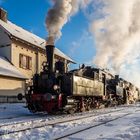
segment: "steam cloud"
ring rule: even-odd
[[[89,14],[90,20],[92,20],[91,25],[90,31],[92,32],[95,38],[96,42],[96,48],[97,52],[94,61],[95,64],[101,67],[108,67],[113,68],[113,69],[116,73],[120,73],[124,77],[138,85],[140,88],[140,83],[138,79],[140,79],[139,68],[140,70],[140,54],[139,56],[140,48],[140,13],[140,1],[138,0],[98,0],[100,1],[93,0],[93,4],[94,14],[93,13]],[[99,6],[95,8],[95,5]]]
[[[89,2],[89,0],[52,0],[54,4],[52,8],[48,11],[48,14],[46,20],[46,26],[48,31],[49,37],[47,38],[51,39],[50,38],[55,40],[60,38],[61,36],[61,31],[63,26],[69,21],[70,17],[77,13],[78,12],[80,8],[85,8],[86,6]]]
[[[54,40],[61,38],[61,31],[63,27],[70,19],[74,15],[81,9],[86,9],[85,15],[89,18],[90,24],[90,31],[93,35],[94,39],[96,42],[96,55],[93,63],[100,67],[107,68],[112,68],[118,75],[118,73],[128,80],[135,83],[136,85],[140,87],[140,81],[139,83],[140,76],[139,72],[140,68],[140,54],[139,56],[140,48],[140,9],[140,0],[52,0],[54,3],[53,7],[49,11],[46,20],[46,24],[48,32],[50,38]]]

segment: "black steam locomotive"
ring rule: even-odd
[[[43,71],[39,74],[35,74],[33,78],[33,85],[29,87],[28,91],[25,95],[26,100],[28,109],[33,112],[43,112],[54,113],[60,111],[64,111],[70,113],[79,112],[89,110],[95,108],[105,107],[110,106],[122,104],[129,102],[134,102],[138,97],[138,89],[130,83],[122,79],[118,76],[114,76],[108,72],[104,70],[99,69],[88,66],[89,67],[82,66],[81,68],[77,69],[67,72],[65,72],[65,68],[64,63],[60,61],[56,62],[54,67],[54,45],[47,45],[46,48],[47,58],[47,62],[43,63]]]

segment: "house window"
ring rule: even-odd
[[[20,68],[27,69],[31,70],[32,68],[32,58],[28,56],[21,54],[19,54],[19,64]]]

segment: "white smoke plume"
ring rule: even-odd
[[[81,8],[85,8],[87,4],[88,4],[90,0],[52,0],[54,4],[53,6],[48,12],[46,20],[46,25],[49,36],[48,38],[50,38],[50,37],[54,39],[55,40],[60,38],[62,33],[61,32],[62,29],[65,24],[69,21],[71,16],[75,15],[79,10]]]
[[[138,82],[140,78],[139,70],[140,66],[139,60],[140,56],[139,51],[140,53],[140,13],[140,0],[93,0],[92,2],[93,13],[90,13],[89,16],[91,23],[90,30],[95,38],[96,42],[96,50],[97,52],[94,61],[95,64],[101,67],[109,67],[113,68],[115,72],[122,74],[123,74],[123,77],[127,77],[128,80],[133,81],[135,80],[135,82],[140,88],[140,82]],[[97,5],[97,7],[94,6]]]
[[[139,81],[140,77],[138,70],[140,69],[140,54],[139,56],[140,48],[140,38],[139,40],[140,34],[140,0],[52,0],[54,3],[52,8],[48,12],[46,20],[46,25],[48,32],[49,36],[48,37],[54,40],[59,39],[61,35],[61,31],[63,27],[70,19],[74,15],[81,9],[85,9],[88,5],[86,16],[88,16],[90,20],[90,30],[94,37],[96,41],[96,50],[97,52],[93,62],[98,66],[105,68],[111,68],[118,74],[124,75],[121,77],[126,77],[126,80],[134,81],[140,87]]]

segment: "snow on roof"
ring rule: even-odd
[[[45,49],[46,41],[47,40],[43,39],[36,35],[16,25],[9,21],[5,22],[1,20],[0,21],[0,25],[11,35],[15,37],[30,43],[38,47]],[[62,52],[59,49],[55,48],[55,51],[56,55],[63,57],[67,60],[71,61],[69,62],[75,62],[72,59],[67,56]]]
[[[0,75],[5,76],[18,78],[23,79],[27,79],[16,67],[9,62],[8,61],[6,58],[2,57],[0,57]]]

